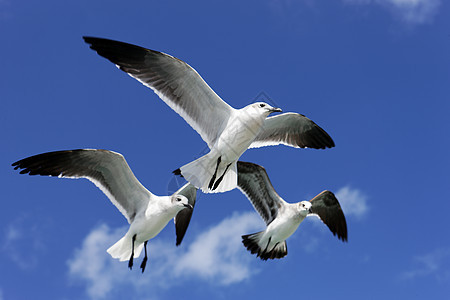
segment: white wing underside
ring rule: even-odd
[[[130,224],[138,211],[147,208],[149,202],[155,196],[144,187],[141,184],[134,175],[124,158],[121,154],[106,150],[84,149],[59,151],[40,154],[26,158],[13,164],[18,168],[22,168],[21,174],[27,173],[34,175],[53,176],[61,178],[70,178],[72,179],[85,178],[94,183],[110,200],[126,218]]]
[[[121,205],[110,191],[103,186],[100,182],[94,178],[83,176],[67,176],[60,175],[56,176],[59,178],[76,179],[86,179],[90,181],[91,182],[105,194],[112,203],[121,213],[127,220],[129,224],[131,222],[127,213],[126,209]]]
[[[185,120],[192,128],[198,132],[207,144],[211,148],[226,125],[228,120],[234,109],[226,103],[214,92],[194,69],[184,62],[167,54],[126,43],[107,39],[91,37],[83,37],[86,43],[101,56],[109,60],[122,70],[154,91],[162,100]]]
[[[284,145],[299,148],[309,148],[322,149],[334,147],[334,143],[330,136],[321,128],[310,119],[298,113],[285,113],[276,116],[268,117],[265,121],[261,130],[249,148],[257,148],[265,146]]]
[[[228,120],[234,109],[229,106],[212,90],[196,72],[192,69],[198,77],[194,81],[194,85],[189,88],[184,87],[183,94],[188,94],[189,101],[183,101],[182,103],[188,102],[189,105],[182,106],[173,101],[171,97],[165,94],[146,81],[129,73],[129,75],[154,91],[157,96],[162,100],[173,110],[178,114],[195,130],[208,145],[210,150],[222,132],[226,125]],[[115,65],[119,68],[121,66]]]

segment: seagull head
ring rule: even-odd
[[[189,202],[188,198],[182,195],[181,195],[177,194],[179,195],[174,195],[172,198],[172,202],[173,204],[181,209],[187,208],[192,209],[193,209],[193,207]]]
[[[312,205],[311,202],[307,201],[302,201],[298,203],[298,211],[306,216],[307,214],[312,213],[311,209]]]
[[[257,102],[251,105],[254,108],[262,114],[264,114],[267,116],[272,113],[275,112],[281,112],[283,111],[279,108],[272,107],[272,106],[264,102]]]

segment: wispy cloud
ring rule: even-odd
[[[395,19],[407,25],[419,25],[432,22],[434,17],[438,14],[442,0],[340,0],[346,5],[352,5],[365,6],[369,8],[376,7],[383,9],[391,13]],[[315,0],[304,0],[300,1],[284,0],[272,0],[267,2],[273,11],[283,15],[287,13],[297,12],[302,10],[301,7],[305,7],[309,8],[309,11],[314,11],[319,9],[319,1]]]
[[[419,24],[423,24],[431,21],[438,12],[441,2],[441,0],[343,0],[346,4],[369,5],[373,4],[381,6],[387,9],[397,18],[404,23],[414,25]]]
[[[410,280],[415,279],[421,277],[432,276],[439,282],[446,282],[450,281],[450,248],[439,248],[429,253],[424,255],[414,257],[414,262],[415,268],[404,272],[401,274],[401,278],[405,280]]]
[[[188,273],[199,276],[205,279],[210,279],[225,285],[245,280],[251,276],[250,263],[254,258],[247,253],[241,242],[241,235],[258,228],[263,228],[264,224],[260,218],[254,212],[243,214],[235,214],[231,217],[224,220],[216,226],[205,232],[199,235],[192,245],[190,245],[188,251],[182,257],[177,264],[175,269],[178,276],[184,273]]]
[[[42,232],[48,224],[42,220],[35,220],[27,215],[23,215],[15,220],[5,228],[1,248],[7,257],[9,257],[20,269],[28,269],[36,267],[39,261],[38,256],[47,249],[42,241]],[[22,259],[27,256],[26,260]]]
[[[126,289],[128,293],[140,296],[143,290],[148,297],[149,287],[155,293],[179,284],[184,280],[196,278],[218,286],[225,286],[247,280],[258,272],[257,266],[259,261],[254,256],[249,254],[241,242],[241,235],[261,230],[266,226],[255,211],[243,213],[236,213],[217,224],[201,232],[195,234],[195,240],[190,244],[184,243],[180,248],[174,247],[174,241],[157,238],[149,242],[149,261],[147,269],[143,276],[138,270],[129,271],[125,263],[121,263],[113,259],[106,253],[106,249],[117,241],[126,232],[126,228],[112,229],[103,224],[93,229],[84,240],[80,248],[76,250],[72,258],[68,261],[69,273],[71,279],[86,285],[86,292],[91,299],[102,299],[121,289]],[[356,188],[342,187],[336,194],[347,216],[363,217],[368,212],[367,196]],[[313,251],[320,242],[318,238],[313,238],[304,251]]]
[[[307,236],[308,242],[306,243],[301,243],[303,250],[307,253],[311,253],[309,254],[316,252],[317,250],[320,246],[320,239],[318,238],[310,232],[308,233],[306,233],[305,236]],[[315,223],[318,224],[320,222],[320,226],[324,226],[322,222],[319,221]]]
[[[97,226],[84,240],[81,247],[68,262],[70,276],[73,280],[84,282],[87,286],[87,294],[92,299],[101,299],[106,297],[113,291],[119,288],[126,288],[130,294],[139,294],[145,285],[147,294],[150,286],[154,292],[158,288],[166,288],[180,283],[180,279],[196,277],[218,285],[227,285],[245,280],[257,272],[250,264],[256,261],[253,256],[249,255],[242,245],[240,236],[263,227],[263,223],[255,212],[241,214],[235,214],[212,227],[197,235],[196,239],[186,248],[175,248],[173,240],[165,241],[157,238],[149,242],[149,263],[145,274],[143,275],[137,270],[130,272],[125,264],[112,259],[105,250],[125,233],[125,228],[113,230],[106,225]]]
[[[356,220],[360,220],[368,214],[369,208],[367,201],[368,197],[364,193],[358,189],[346,186],[339,189],[335,194],[344,212],[346,218],[348,223],[349,218],[355,218]],[[311,230],[307,228],[308,224],[301,224],[298,230],[302,231],[301,234],[302,238],[308,240],[307,244],[302,240],[302,248],[307,253],[317,252],[322,246],[324,240],[331,237],[329,230],[318,217],[312,217],[307,219],[307,222],[312,224]],[[318,231],[319,232],[323,233],[323,236],[317,236]],[[289,239],[294,239],[298,237],[294,235]],[[334,240],[336,237],[333,237]]]
[[[367,202],[368,197],[364,193],[357,189],[347,186],[338,190],[335,194],[340,203],[345,215],[348,217],[350,216],[354,216],[358,218],[362,218],[368,213],[369,209]]]
[[[87,294],[93,299],[100,299],[110,292],[120,277],[127,279],[128,277],[123,267],[119,264],[113,264],[110,257],[105,254],[105,250],[123,235],[127,228],[112,230],[107,226],[103,224],[95,228],[85,239],[82,244],[81,249],[76,250],[73,258],[68,261],[70,275],[76,279],[80,279],[87,282]]]

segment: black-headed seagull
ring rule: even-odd
[[[242,236],[242,241],[245,247],[253,254],[255,254],[263,260],[281,258],[287,255],[287,250],[286,239],[294,233],[302,221],[308,216],[314,215],[319,217],[325,225],[327,225],[331,232],[344,242],[347,241],[347,227],[345,217],[338,201],[333,193],[329,191],[324,191],[319,194],[309,201],[303,201],[296,203],[288,203],[281,198],[274,189],[264,168],[256,164],[238,161],[237,165],[238,173],[238,187],[247,197],[265,222],[267,226],[265,230],[257,233]]]
[[[155,237],[169,222],[173,217],[175,222],[177,238],[176,245],[180,244],[187,229],[196,199],[196,188],[188,183],[170,196],[156,196],[146,189],[136,178],[122,155],[118,153],[106,150],[86,149],[77,149],[44,153],[22,159],[12,164],[16,169],[21,169],[20,174],[55,176],[65,178],[86,178],[100,188],[110,200],[126,218],[130,225],[128,233],[106,251],[113,257],[124,261],[129,260],[129,269],[133,267],[133,258],[139,256],[144,247],[145,255],[141,265],[142,272],[144,272],[147,260],[147,241]]]
[[[322,149],[334,147],[334,143],[330,136],[321,128],[305,116],[295,113],[287,113],[267,118],[272,112],[281,112],[280,108],[275,108],[266,103],[260,102],[254,103],[240,109],[235,109],[222,100],[207,84],[195,70],[184,62],[167,54],[126,43],[107,39],[91,37],[83,37],[86,43],[101,56],[111,61],[119,68],[151,89],[168,105],[183,118],[193,129],[197,131],[208,145],[211,151],[198,159],[179,168],[173,172],[182,176],[192,184],[206,193],[217,192],[223,192],[233,189],[237,186],[237,176],[236,163],[240,156],[249,148],[282,144],[303,148],[307,147],[311,148]]]

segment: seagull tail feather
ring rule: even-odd
[[[118,259],[121,261],[126,261],[130,259],[132,249],[131,245],[132,241],[131,237],[128,234],[123,237],[117,242],[108,249],[107,250],[107,251],[113,258]],[[139,256],[142,251],[143,247],[143,243],[137,244],[135,241],[134,258],[135,258]]]
[[[217,168],[217,162],[220,154],[209,152],[209,153],[181,167],[176,174],[180,173],[184,178],[197,188],[201,189],[205,193],[219,193],[231,190],[237,187],[237,169],[236,162],[231,163],[227,168],[227,164],[222,164]],[[211,181],[218,184],[216,185],[211,185]]]
[[[260,246],[261,239],[265,231],[261,231],[256,233],[242,236],[242,241],[244,245],[252,254],[256,254],[262,260],[274,259],[278,259],[283,257],[287,255],[287,246],[286,241],[280,242],[275,245],[271,250],[268,250],[266,246],[264,249]],[[269,242],[270,244],[270,239]]]

